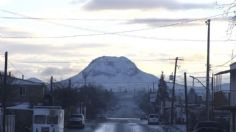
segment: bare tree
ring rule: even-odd
[[[236,0],[233,1],[229,3],[224,4],[218,3],[217,4],[219,8],[223,10],[222,16],[225,17],[223,16],[227,17],[227,19],[229,22],[228,26],[227,31],[228,38],[230,38],[232,34],[233,30],[234,26],[235,28],[236,20]]]

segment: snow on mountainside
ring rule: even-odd
[[[152,86],[153,82],[157,83],[159,80],[158,78],[150,74],[144,72],[139,69],[132,61],[125,57],[114,57],[104,56],[95,59],[82,71],[78,74],[70,78],[71,80],[72,86],[80,86],[86,83],[87,84],[91,84],[100,85],[107,89],[111,89],[116,91],[123,90],[127,90],[142,89],[147,89]],[[68,82],[68,80],[66,80],[62,82]]]
[[[30,78],[26,80],[37,83],[44,83],[44,82],[36,78]]]

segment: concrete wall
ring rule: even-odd
[[[230,68],[230,106],[236,106],[236,63],[235,63],[231,65]],[[236,120],[235,122],[236,116],[235,111],[231,111],[231,115],[232,119],[231,117],[230,128],[230,132],[234,132],[236,128],[235,129],[236,125]]]
[[[231,72],[230,73],[230,105],[232,106],[236,106],[236,62],[234,65],[233,63],[230,67]]]

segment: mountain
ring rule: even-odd
[[[36,78],[33,78],[33,77],[26,80],[37,83],[44,83],[44,82]]]
[[[126,90],[130,91],[136,89],[144,89],[148,90],[149,88],[153,87],[153,82],[155,82],[155,88],[157,88],[157,83],[159,79],[153,75],[144,72],[139,69],[132,61],[125,57],[116,57],[105,56],[94,59],[83,71],[67,80],[62,81],[65,83],[70,81],[67,81],[70,79],[71,81],[72,86],[81,86],[85,84],[90,84],[99,85],[109,90],[121,91]]]

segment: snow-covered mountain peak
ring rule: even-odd
[[[111,89],[116,91],[124,89],[134,90],[135,89],[148,89],[154,84],[152,83],[156,83],[155,87],[157,87],[157,84],[159,80],[158,78],[151,74],[146,73],[140,70],[132,61],[125,57],[117,57],[103,56],[95,59],[83,70],[78,74],[70,78],[72,85],[76,87],[82,86],[86,84],[90,84],[97,85],[101,86],[107,89]],[[66,84],[70,81],[67,80],[61,81]]]
[[[115,76],[119,74],[123,75],[132,76],[138,73],[139,70],[134,63],[127,58],[125,57],[114,57],[105,56],[101,57],[94,59],[84,71],[84,74],[91,76],[107,75],[108,76]]]

